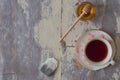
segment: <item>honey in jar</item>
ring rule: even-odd
[[[91,5],[91,9],[89,13],[84,15],[81,19],[82,21],[83,19],[83,21],[92,19],[95,15],[96,11],[95,7],[89,2],[81,2],[83,3],[79,4],[76,10],[76,13],[78,17],[82,12],[82,10],[86,4],[90,4]]]

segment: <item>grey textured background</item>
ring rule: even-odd
[[[86,1],[84,0],[51,0],[0,0],[0,80],[120,80],[120,61],[119,57],[120,57],[119,53],[120,39],[119,40],[120,25],[119,20],[120,22],[120,1],[118,0],[86,0],[91,2],[96,6],[97,12],[97,13],[94,19],[89,22],[80,22],[71,33],[67,36],[66,41],[66,51],[64,52],[58,42],[60,37],[69,26],[76,17],[74,12],[75,12],[76,3]],[[88,29],[88,28],[84,28],[87,26],[91,26],[93,27],[89,27],[89,29],[99,28],[104,31],[110,34],[115,41],[117,48],[116,58],[115,59],[116,63],[114,66],[110,66],[104,69],[97,71],[90,71],[84,68],[77,68],[75,64],[75,56],[71,53],[74,53],[74,47],[71,46],[74,45],[74,40],[78,40],[77,39],[84,31]],[[39,68],[41,63],[45,61],[48,57],[56,57],[59,61],[59,67],[55,74],[49,77],[46,76],[40,72]],[[37,24],[37,29],[36,27]],[[77,26],[82,26],[80,27]],[[53,42],[54,44],[51,43]]]

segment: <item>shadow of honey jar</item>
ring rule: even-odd
[[[82,11],[86,4],[90,4],[91,5],[91,9],[89,13],[84,15],[81,19],[81,20],[86,21],[84,20],[89,20],[93,18],[95,16],[96,12],[95,6],[91,3],[89,2],[82,2],[82,3],[78,5],[76,9],[76,13],[77,17],[80,16],[80,13],[81,15]]]

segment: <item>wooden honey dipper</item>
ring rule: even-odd
[[[84,15],[89,13],[91,9],[91,5],[90,4],[86,4],[82,10],[82,12],[80,16],[75,20],[69,28],[64,34],[61,38],[60,41],[61,43],[63,40],[74,27],[82,17],[83,15],[84,17]]]

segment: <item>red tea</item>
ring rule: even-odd
[[[88,44],[86,48],[86,55],[88,58],[89,59],[94,62],[98,62],[104,60],[106,58],[108,51],[107,47],[105,43],[99,40],[94,40],[89,43]]]

